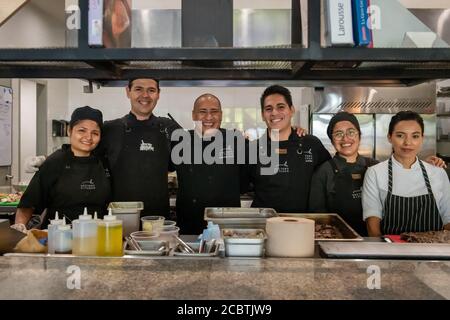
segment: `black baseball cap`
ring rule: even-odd
[[[85,120],[90,120],[94,121],[98,124],[100,128],[102,128],[103,122],[103,116],[101,111],[97,109],[92,108],[88,106],[83,106],[85,107],[80,107],[74,110],[71,117],[70,123],[69,123],[72,128],[78,121]]]

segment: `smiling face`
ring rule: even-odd
[[[73,128],[70,128],[68,133],[70,138],[71,149],[75,156],[81,157],[90,155],[91,151],[95,149],[100,141],[100,128],[96,122],[91,120],[82,120],[74,124]]]
[[[202,134],[212,134],[220,128],[222,119],[222,113],[221,106],[219,100],[215,96],[211,95],[205,95],[198,98],[195,103],[194,108],[192,112],[192,118],[196,123],[196,130],[199,130],[199,126],[201,123],[201,128]]]
[[[332,143],[337,152],[344,158],[356,158],[357,156],[360,143],[360,135],[356,127],[349,121],[340,121],[335,124],[333,128],[332,137]]]
[[[127,96],[130,100],[131,104],[131,112],[135,115],[138,120],[144,120],[148,119],[151,115],[158,101],[159,97],[159,89],[156,81],[152,79],[137,79],[132,82],[131,88],[128,87],[126,88]]]
[[[388,140],[392,145],[394,152],[396,158],[403,159],[410,159],[415,158],[420,151],[424,140],[422,131],[421,127],[417,121],[411,120],[404,120],[399,122],[394,126],[392,134],[388,135]]]
[[[278,129],[280,132],[280,138],[284,132],[290,132],[291,124],[291,120],[295,112],[294,106],[289,106],[283,95],[279,94],[274,94],[267,96],[264,100],[262,115],[262,117],[266,124],[269,129]]]

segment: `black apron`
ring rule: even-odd
[[[51,199],[47,209],[47,214],[43,222],[42,228],[46,228],[50,219],[54,219],[56,210],[59,214],[59,218],[65,217],[68,225],[81,214],[86,206],[89,214],[97,213],[100,219],[106,212],[106,208],[110,199],[111,191],[109,172],[105,165],[97,157],[75,158],[68,152],[65,156],[65,165],[59,177],[50,191],[49,198]]]
[[[310,186],[310,183],[315,165],[311,148],[303,145],[299,139],[291,134],[289,140],[279,142],[279,151],[275,150],[279,158],[278,172],[273,175],[261,175],[261,169],[264,167],[269,167],[269,165],[262,165],[259,160],[256,169],[254,184],[255,188],[255,198],[252,203],[252,207],[263,207],[274,208],[277,212],[286,213],[292,212],[295,213],[307,212]],[[272,148],[269,140],[267,147],[267,151],[269,156]]]
[[[342,170],[339,170],[333,158],[327,162],[329,162],[334,172],[334,188],[329,198],[331,203],[327,204],[329,212],[336,212],[358,233],[363,236],[367,236],[367,228],[363,218],[362,202],[361,201],[362,187],[365,173],[367,169],[367,162],[365,168],[360,172],[352,172],[350,167],[343,168]]]
[[[422,161],[418,160],[420,165],[427,189],[428,193],[423,195],[412,197],[401,197],[392,194],[393,179],[392,170],[392,158],[390,158],[388,164],[388,172],[389,176],[388,185],[388,193],[384,205],[384,215],[381,221],[381,230],[383,234],[400,234],[404,232],[415,232],[438,231],[443,229],[443,224],[431,187],[427,173]]]
[[[223,145],[219,155],[212,154],[216,159],[221,158],[224,164],[206,164],[203,160],[201,164],[194,164],[194,139],[199,139],[202,146],[202,153],[214,140],[208,141],[203,140],[194,132],[190,130],[191,142],[191,164],[182,164],[176,166],[178,182],[178,188],[176,206],[177,224],[180,228],[180,233],[185,234],[200,234],[206,226],[204,218],[204,211],[206,207],[240,207],[240,169],[237,163],[234,141],[232,145],[227,145],[226,136],[226,131],[223,129],[219,130],[223,136]],[[233,157],[234,164],[226,164],[227,157]]]
[[[168,217],[169,211],[168,175],[168,167],[170,156],[170,148],[165,131],[156,124],[134,122],[124,119],[125,125],[125,129],[123,141],[123,146],[119,154],[116,164],[112,167],[113,185],[113,197],[114,201],[143,201],[144,205],[144,209],[141,213],[142,216],[151,215],[160,215]]]

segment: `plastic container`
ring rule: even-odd
[[[123,225],[121,220],[118,220],[116,216],[112,214],[112,209],[108,209],[109,213],[103,219],[98,222],[98,229],[97,233],[98,241],[98,246],[97,255],[102,256],[123,256],[123,247],[122,243],[123,233]]]
[[[58,224],[54,233],[54,249],[56,254],[70,254],[72,251],[72,233],[71,226],[66,224],[65,219],[65,217],[63,217],[63,223],[59,225]]]
[[[111,202],[107,208],[112,210],[112,214],[117,217],[117,219],[123,221],[123,233],[124,237],[129,236],[133,232],[139,230],[140,224],[140,214],[144,207],[143,202]]]
[[[267,237],[263,229],[222,229],[222,235],[224,240],[225,248],[225,252],[226,256],[233,257],[261,257],[264,255],[265,241]]]
[[[160,240],[169,242],[169,246],[172,248],[176,247],[178,243],[175,237],[173,236],[179,236],[179,232],[180,228],[176,226],[168,226],[162,228],[157,239]]]
[[[82,216],[81,214],[78,219],[72,222],[73,232],[73,248],[72,252],[74,255],[89,256],[93,256],[97,254],[97,221],[93,220],[91,215],[88,215],[86,207]]]
[[[134,232],[129,236],[132,238],[138,243],[142,250],[154,250],[154,246],[155,241],[158,242],[162,242],[162,241],[158,239],[160,233],[156,233],[147,231],[136,231],[138,232]]]
[[[48,249],[48,253],[50,254],[54,254],[55,252],[54,241],[55,243],[55,232],[57,228],[58,225],[62,225],[63,221],[63,219],[59,219],[59,215],[57,211],[55,213],[55,219],[51,220],[50,219],[50,224],[48,226],[48,243],[47,241]]]
[[[171,220],[164,220],[163,227],[170,226],[175,226],[176,224],[176,222]]]
[[[156,232],[160,232],[164,225],[165,217],[161,216],[145,216],[141,218],[142,225],[142,229],[143,231]]]

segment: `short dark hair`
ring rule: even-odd
[[[141,78],[135,78],[129,79],[128,85],[128,89],[132,90],[131,89],[134,81],[140,79],[147,79],[152,80],[156,82],[158,92],[160,92],[159,80],[154,78],[148,77],[149,78],[145,78],[139,77]]]
[[[269,96],[274,94],[278,94],[282,95],[285,99],[289,107],[292,107],[293,103],[292,104],[292,99],[291,92],[286,88],[282,86],[278,85],[273,85],[268,87],[264,90],[264,91],[260,99],[261,109],[263,112],[264,108],[264,104],[265,98]]]
[[[392,135],[395,125],[401,121],[415,121],[420,125],[422,132],[422,136],[424,133],[424,123],[423,119],[418,113],[411,111],[400,111],[392,117],[390,122],[388,131],[389,135]]]

